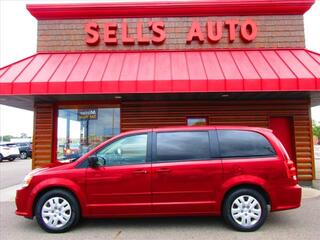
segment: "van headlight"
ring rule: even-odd
[[[33,175],[29,174],[27,175],[26,175],[23,181],[22,186],[22,187],[26,187],[29,186],[30,183],[32,179]]]
[[[35,174],[42,171],[46,169],[47,168],[37,168],[33,170],[27,174],[23,180],[22,186],[21,187],[23,188],[29,186],[30,183],[32,179]]]

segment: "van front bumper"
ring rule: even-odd
[[[16,196],[15,200],[16,206],[16,212],[15,210],[16,215],[23,216],[27,218],[32,218],[33,216],[32,209],[32,205],[31,207],[28,200],[29,198],[29,192],[27,188],[21,188],[16,191]]]

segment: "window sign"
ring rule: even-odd
[[[83,109],[85,110],[80,109],[82,110],[78,110],[78,120],[92,120],[97,119],[98,113],[98,109]]]

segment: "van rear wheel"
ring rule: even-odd
[[[39,199],[36,205],[35,212],[36,218],[38,223],[42,229],[48,232],[53,233],[60,233],[65,232],[69,230],[78,223],[80,216],[80,211],[79,206],[77,201],[73,195],[67,191],[58,189],[54,189],[42,195]]]
[[[226,222],[235,229],[239,231],[246,231],[244,232],[254,231],[258,229],[262,226],[265,221],[268,214],[268,210],[266,201],[264,197],[257,191],[252,189],[239,189],[232,192],[226,197],[223,208],[223,215]]]

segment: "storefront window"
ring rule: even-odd
[[[192,118],[187,118],[187,125],[190,126],[201,126],[208,125],[207,120],[207,118],[200,118],[190,117]]]
[[[57,148],[57,159],[60,161],[78,158],[104,141],[120,133],[120,108],[87,108],[85,109],[58,109]]]

